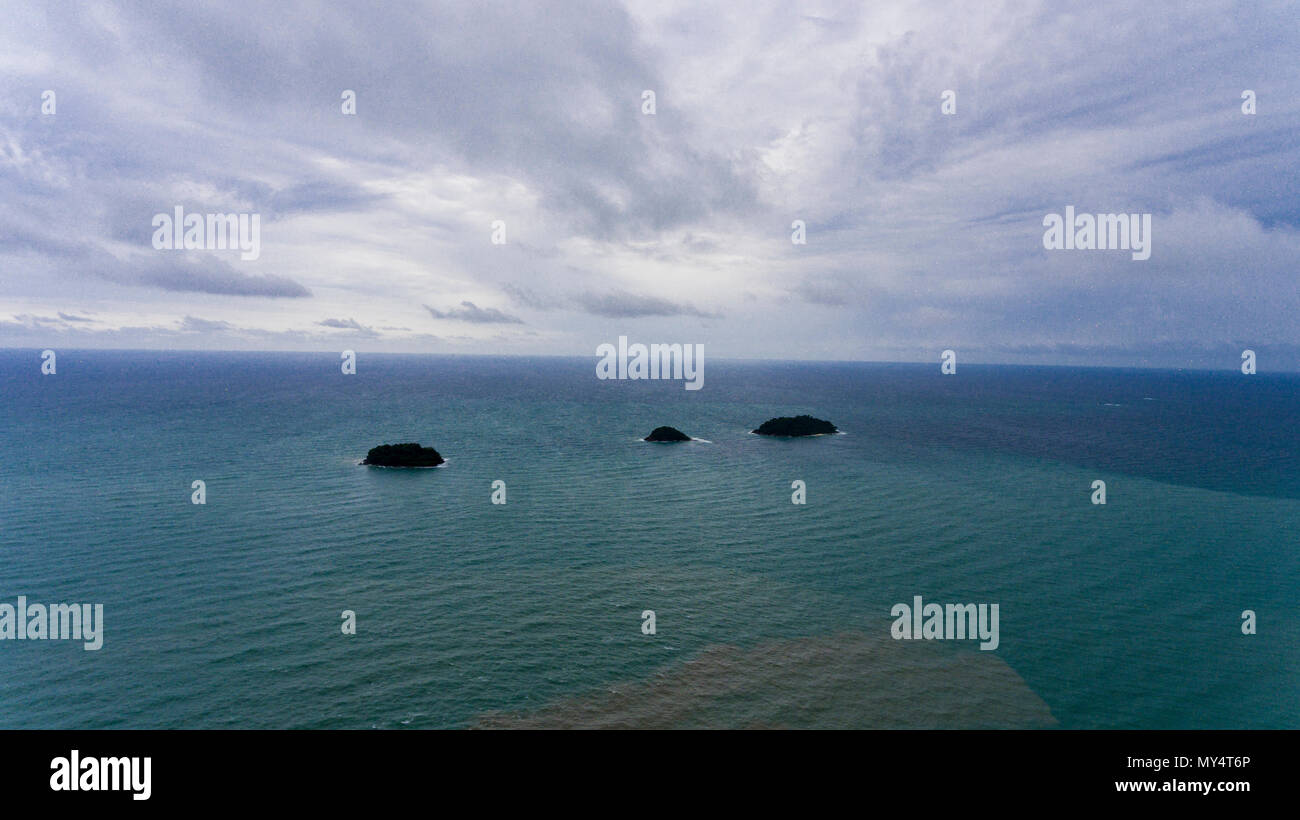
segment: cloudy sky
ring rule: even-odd
[[[605,340],[701,343],[711,357],[935,361],[949,347],[964,361],[1236,368],[1243,347],[1258,350],[1260,370],[1300,370],[1300,8],[1293,3],[828,2],[568,2],[548,3],[0,3],[0,347],[306,350],[589,355]],[[1152,213],[1152,258],[1137,262],[1125,251],[1046,251],[1042,218],[1069,205],[1084,213]],[[237,250],[155,250],[152,217],[180,206],[187,212],[260,214],[260,257],[244,261]],[[793,221],[805,221],[807,244],[791,243]],[[355,116],[342,113],[344,90],[355,91]],[[1245,89],[1255,92],[1257,114],[1242,113]],[[940,111],[944,91],[955,91],[956,113]],[[655,113],[643,113],[643,91],[655,92]],[[505,222],[505,244],[492,243],[495,221]],[[55,113],[42,113],[44,91],[54,91]]]

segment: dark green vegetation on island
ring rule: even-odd
[[[692,438],[673,427],[661,426],[654,429],[644,440],[648,442],[669,442],[688,441]]]
[[[801,415],[794,417],[781,417],[770,419],[752,432],[760,435],[779,436],[804,436],[833,434],[837,432],[837,428],[832,423],[806,415]]]
[[[441,464],[445,461],[433,447],[423,447],[417,443],[401,443],[381,445],[370,449],[363,463],[367,465],[389,467],[433,467]]]

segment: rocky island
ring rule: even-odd
[[[433,447],[424,447],[417,443],[401,443],[381,445],[370,449],[363,463],[364,465],[388,467],[433,467],[441,464],[445,461]]]
[[[781,417],[770,419],[751,432],[759,435],[795,437],[833,434],[837,432],[837,428],[832,423],[806,415],[800,415],[795,417]]]
[[[649,442],[669,442],[690,441],[691,437],[672,427],[665,426],[661,426],[656,428],[646,437],[642,440]]]

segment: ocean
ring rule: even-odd
[[[934,365],[707,360],[703,390],[687,392],[680,381],[598,381],[594,358],[517,358],[360,354],[356,375],[342,375],[338,351],[282,354],[58,350],[57,375],[41,375],[39,350],[0,350],[0,602],[102,603],[103,648],[87,652],[79,641],[0,640],[0,728],[443,728],[534,726],[871,728],[1300,728],[1300,375],[964,365],[947,377]],[[971,640],[894,640],[892,606],[924,601],[999,605],[1000,644],[988,652]],[[410,440],[438,448],[446,465],[402,471],[359,466],[370,446]],[[767,418],[806,413],[834,422],[842,435],[776,440],[749,433]],[[703,440],[657,445],[638,440],[663,424]],[[506,482],[506,504],[491,504],[493,481]],[[1091,503],[1095,480],[1106,482],[1106,504]],[[192,504],[193,481],[205,482],[206,504]],[[806,504],[792,504],[793,481],[805,482]],[[356,635],[342,632],[344,610],[355,612]],[[1255,612],[1255,634],[1243,634],[1244,611]],[[644,611],[654,611],[655,634],[642,632]]]

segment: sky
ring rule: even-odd
[[[1244,348],[1257,350],[1259,371],[1300,371],[1300,4],[1265,2],[725,2],[294,3],[4,3],[0,31],[0,347],[332,351],[591,356],[606,341],[702,344],[708,357],[934,362],[949,348],[964,362],[1236,369]],[[1045,215],[1077,213],[1151,214],[1151,258],[1137,261],[1125,250],[1045,249]],[[180,206],[186,213],[258,215],[261,251],[156,249],[154,218]]]

